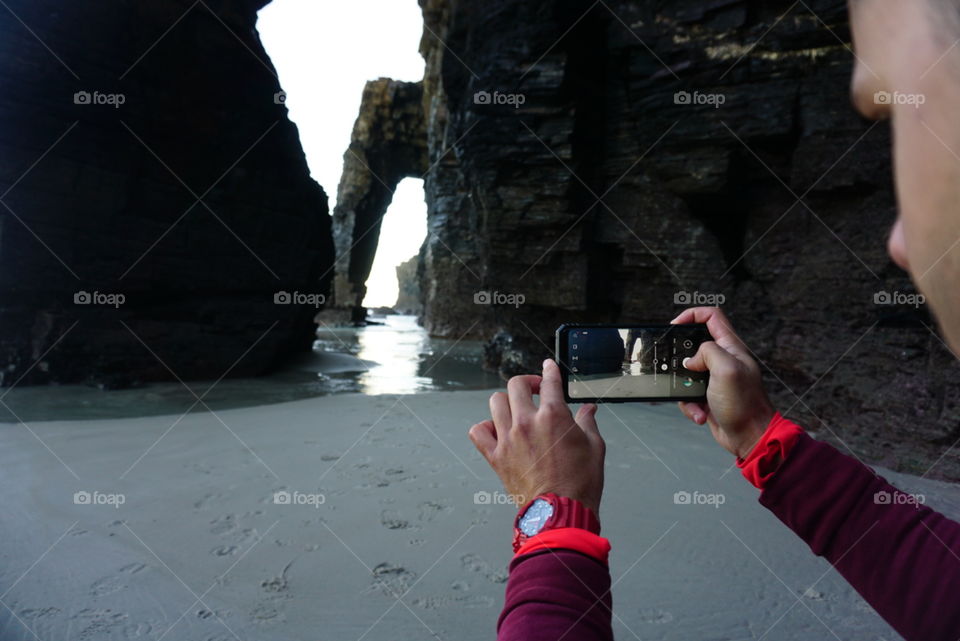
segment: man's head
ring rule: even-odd
[[[891,118],[894,139],[893,160],[899,211],[887,248],[895,262],[908,271],[927,300],[951,349],[960,354],[960,296],[957,287],[960,277],[960,0],[849,0],[856,61],[851,93],[857,110],[869,118]]]

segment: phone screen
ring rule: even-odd
[[[631,326],[597,325],[563,325],[557,331],[557,358],[563,375],[566,400],[573,402],[610,402],[688,400],[704,400],[706,393],[709,373],[690,371],[683,367],[683,359],[694,355],[703,341],[713,340],[704,324],[654,325]]]

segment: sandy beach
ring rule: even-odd
[[[498,481],[464,435],[471,421],[485,415],[487,391],[394,396],[341,395],[245,409],[150,418],[1,425],[0,434],[3,497],[0,635],[3,639],[320,639],[324,640],[491,639],[503,597],[514,508],[505,502]],[[829,568],[756,502],[756,495],[705,431],[686,424],[673,406],[615,406],[602,407],[598,420],[608,441],[607,488],[601,516],[611,544],[617,638],[675,639],[828,638],[894,639],[898,636]],[[960,511],[960,490],[954,486],[891,474],[907,491],[924,493],[927,502],[955,517]],[[676,503],[675,492],[690,492],[692,501]]]

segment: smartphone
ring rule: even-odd
[[[565,401],[577,403],[675,401],[705,401],[709,372],[693,372],[683,367],[684,358],[694,356],[702,342],[713,340],[704,324],[655,325],[581,325],[563,324],[556,330],[556,356],[562,375]]]

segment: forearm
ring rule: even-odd
[[[763,490],[759,501],[809,544],[814,553],[825,557],[883,618],[908,640],[956,640],[960,635],[960,609],[956,606],[960,585],[960,525],[925,507],[900,501],[896,497],[900,492],[868,468],[830,446],[803,435]]]
[[[558,641],[563,638],[572,641],[612,641],[610,577],[606,564],[579,552],[562,549],[539,550],[516,557],[511,563],[504,608],[498,622],[498,641]]]

